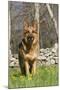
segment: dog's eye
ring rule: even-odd
[[[29,31],[27,29],[24,33],[27,34],[25,33],[29,33]]]
[[[26,33],[29,33],[29,31],[26,31]]]
[[[33,30],[32,33],[37,33],[37,31]]]

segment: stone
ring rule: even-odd
[[[12,67],[14,67],[14,62],[11,62],[9,66]]]
[[[47,58],[51,59],[53,58],[53,55],[52,55]]]
[[[40,56],[43,56],[45,54],[41,53],[40,52]]]
[[[46,48],[47,51],[49,51],[49,48]]]
[[[45,61],[42,61],[42,65],[45,65],[46,64]]]
[[[53,57],[54,60],[58,60],[58,57]]]
[[[51,56],[52,53],[50,52],[45,54],[46,57]]]
[[[17,60],[13,57],[9,60],[11,61],[15,61]]]
[[[55,64],[55,60],[51,59],[51,64]]]
[[[20,60],[16,59],[15,61],[18,62]]]
[[[44,56],[40,56],[39,55],[38,60],[46,60],[46,57]]]
[[[14,54],[14,58],[18,59],[18,54]]]
[[[46,59],[48,62],[51,58],[52,57],[47,57]]]
[[[59,63],[59,59],[56,59],[55,62],[55,64],[58,64]]]
[[[14,65],[14,66],[18,67],[16,66],[19,66],[19,62],[15,62]]]
[[[49,60],[47,63],[46,61],[46,66],[49,66],[51,64]]]
[[[52,53],[55,53],[56,51],[56,49],[54,48],[52,48]]]
[[[55,52],[54,55],[56,58],[58,56],[58,52]]]
[[[43,47],[41,50],[40,48],[40,52],[44,52],[44,51]]]
[[[53,57],[54,61],[55,59],[55,64],[58,64],[59,60],[59,58],[57,57]]]

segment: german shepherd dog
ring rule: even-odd
[[[36,72],[36,64],[37,56],[38,42],[38,35],[37,26],[37,22],[36,21],[32,21],[31,25],[27,22],[29,21],[24,21],[24,28],[23,33],[24,37],[22,41],[19,45],[19,63],[22,74],[29,75],[29,73],[35,74]]]

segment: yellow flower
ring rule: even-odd
[[[20,78],[23,78],[23,76],[20,76]]]
[[[12,76],[12,79],[16,80],[16,77],[14,76]]]
[[[28,80],[32,80],[32,77],[29,77]]]
[[[24,80],[24,76],[20,76],[20,79],[23,80]]]

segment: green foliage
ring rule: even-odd
[[[28,77],[23,75],[21,75],[20,70],[17,68],[9,68],[9,88],[16,88],[29,87],[36,87],[49,86],[53,86],[58,85],[58,66],[55,65],[51,66],[53,65],[49,66],[42,66],[37,69],[37,72],[35,76],[34,74],[34,76],[30,74]]]

